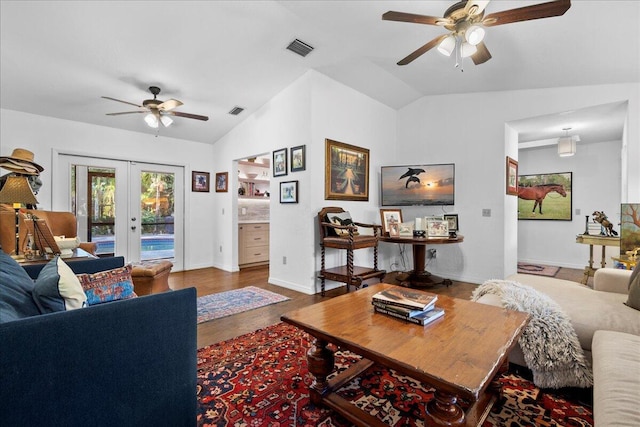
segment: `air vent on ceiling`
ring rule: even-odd
[[[244,108],[236,106],[231,111],[230,109],[229,114],[234,115],[239,115],[243,110],[244,112]]]
[[[287,47],[287,49],[303,57],[307,57],[305,56],[310,53],[314,48],[298,39],[296,39],[290,43]]]

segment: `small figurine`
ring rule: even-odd
[[[613,228],[613,224],[608,220],[606,214],[602,211],[594,211],[592,215],[593,217],[593,221],[601,224],[605,231],[606,235],[610,237],[613,236],[617,236],[618,234]]]

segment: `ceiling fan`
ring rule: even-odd
[[[114,116],[118,115],[142,113],[147,113],[144,119],[147,124],[153,128],[158,128],[160,123],[165,127],[170,126],[173,122],[170,116],[184,117],[198,120],[207,121],[209,118],[205,116],[175,111],[173,109],[182,105],[181,101],[174,99],[170,99],[166,101],[157,100],[157,96],[161,90],[158,86],[150,86],[149,90],[153,95],[153,99],[144,100],[141,105],[105,96],[102,96],[102,98],[111,100],[135,106],[141,109],[134,111],[111,113],[107,113],[107,115]]]
[[[483,40],[485,32],[484,27],[488,27],[523,21],[559,16],[563,15],[571,6],[570,0],[560,0],[496,12],[484,16],[484,11],[489,1],[464,0],[456,3],[450,7],[444,12],[443,17],[437,17],[392,11],[388,11],[381,16],[383,20],[406,22],[440,26],[446,28],[451,33],[438,36],[416,50],[398,62],[397,65],[407,65],[431,49],[437,46],[438,51],[447,56],[456,51],[456,68],[464,57],[470,57],[476,65],[482,64],[492,58]]]

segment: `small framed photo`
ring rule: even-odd
[[[273,153],[273,176],[275,177],[282,176],[286,176],[288,172],[287,171],[287,148],[276,150]]]
[[[382,226],[382,234],[383,236],[387,234],[391,236],[391,224],[397,224],[402,223],[402,211],[399,209],[380,209],[381,222]],[[398,231],[398,227],[395,227],[396,231]]]
[[[442,217],[448,222],[448,230],[451,231],[459,231],[458,218],[458,214],[446,214]]]
[[[441,219],[431,219],[427,221],[427,237],[449,237],[449,224],[447,220]]]
[[[228,172],[219,172],[221,173],[216,173],[215,178],[215,191],[218,192],[227,192],[228,190]]]
[[[192,171],[192,192],[210,192],[210,173],[206,172]]]
[[[280,182],[280,203],[284,204],[285,203],[298,203],[298,181],[289,181],[285,182]]]
[[[300,145],[302,146],[298,146],[290,148],[290,152],[291,172],[304,171],[306,168],[305,145]]]
[[[506,159],[506,195],[518,195],[518,162],[515,160],[507,156]]]
[[[398,232],[399,237],[408,237],[413,238],[414,224],[414,222],[402,222],[404,223],[399,223],[399,234]]]

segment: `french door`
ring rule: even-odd
[[[61,172],[58,179],[54,180],[59,187],[54,188],[54,200],[61,204],[53,209],[72,211],[78,219],[78,235],[81,240],[96,242],[98,256],[124,256],[127,262],[163,259],[172,260],[175,270],[183,270],[184,192],[184,168],[175,166],[59,154],[58,162]]]

